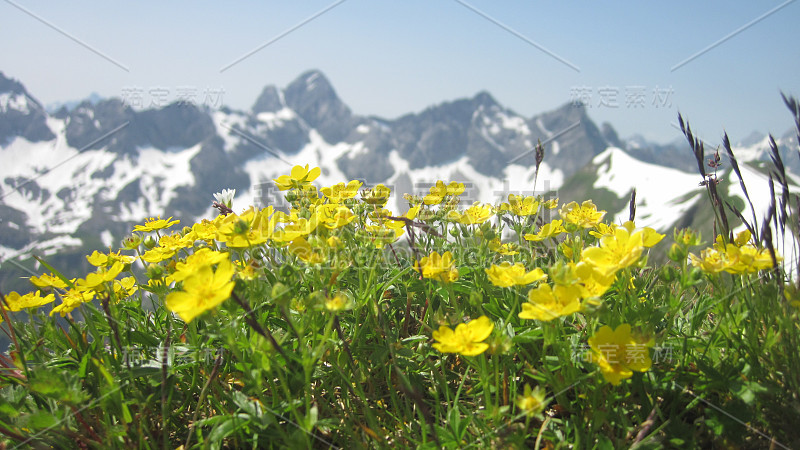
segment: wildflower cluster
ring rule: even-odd
[[[12,292],[4,298],[2,317],[25,310],[32,317],[29,328],[15,322],[9,329],[17,344],[36,341],[35,336],[67,336],[53,351],[37,344],[5,361],[9,380],[24,386],[35,401],[0,403],[0,419],[19,435],[32,426],[46,434],[50,421],[34,426],[38,413],[61,417],[90,395],[99,404],[68,429],[105,427],[91,442],[112,445],[135,436],[185,448],[222,441],[230,447],[284,445],[310,447],[320,440],[339,447],[355,440],[372,440],[376,446],[459,446],[471,435],[478,440],[499,428],[509,428],[506,436],[484,445],[526,447],[535,439],[594,439],[600,429],[613,431],[616,444],[630,445],[631,427],[619,430],[620,424],[643,422],[654,398],[675,398],[664,392],[676,367],[658,367],[651,352],[673,340],[683,343],[698,319],[685,316],[688,293],[698,291],[702,281],[689,264],[713,275],[723,271],[739,276],[772,268],[772,255],[754,245],[746,231],[728,243],[721,239],[697,256],[688,251],[700,242],[697,232],[678,231],[668,255],[675,263],[663,269],[665,282],[656,283],[661,272],[648,265],[648,254],[666,236],[632,221],[615,224],[591,200],[559,204],[559,199],[511,194],[500,204],[474,203],[462,206],[463,183],[439,180],[422,196],[406,195],[407,207],[392,212],[391,189],[381,184],[367,187],[357,180],[316,187],[321,169],[297,166],[274,180],[290,206],[282,211],[274,207],[235,209],[232,189],[214,196],[219,215],[183,226],[179,220],[152,218],[134,227],[119,251],[95,252],[86,258],[95,270],[71,279],[56,270],[29,278],[35,289],[27,294]],[[75,376],[58,381],[58,394],[41,387],[55,366],[74,368]],[[581,424],[599,410],[614,417],[584,431]],[[62,331],[51,317],[57,312],[69,326]],[[43,366],[39,372],[29,370],[32,357]],[[572,357],[575,345],[586,348],[581,358]],[[30,408],[25,414],[11,414],[9,408]],[[607,398],[615,407],[586,400]],[[190,353],[179,364],[175,352]],[[18,392],[7,382],[8,396]],[[652,372],[652,380],[635,373]],[[787,288],[786,299],[798,297]]]
[[[700,256],[689,254],[693,266],[701,268],[703,271],[714,274],[722,272],[726,272],[734,274],[753,273],[773,267],[773,258],[766,249],[755,247],[751,241],[751,234],[749,230],[744,230],[737,235],[733,242],[725,243],[722,236],[718,236],[713,246],[701,251]]]

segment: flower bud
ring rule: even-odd
[[[688,257],[687,248],[680,245],[676,243],[673,243],[668,252],[668,257],[673,261],[678,263],[682,263]]]
[[[507,354],[511,349],[513,345],[512,340],[504,331],[500,333],[495,333],[491,339],[487,342],[489,345],[489,354]]]
[[[483,296],[478,292],[474,290],[470,292],[469,300],[469,304],[474,307],[478,308],[482,306],[484,302]]]
[[[274,302],[278,304],[286,304],[290,300],[291,296],[289,295],[290,291],[288,287],[280,282],[275,283],[271,290],[271,297]]]
[[[164,272],[164,268],[157,264],[150,264],[147,266],[146,273],[147,277],[152,280],[159,280],[163,278]]]
[[[158,243],[155,238],[151,237],[153,236],[148,236],[144,241],[143,243],[146,249],[153,249]]]
[[[693,230],[689,228],[685,228],[680,230],[676,230],[674,234],[674,239],[676,243],[682,244],[688,247],[699,245],[701,238],[700,233]]]
[[[134,233],[122,240],[122,246],[124,249],[131,250],[137,249],[142,242],[142,237],[138,234]]]

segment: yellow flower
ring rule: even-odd
[[[738,234],[733,243],[724,244],[720,235],[712,248],[704,249],[699,257],[693,254],[689,255],[693,266],[698,267],[708,273],[718,273],[724,271],[735,274],[752,273],[771,268],[773,264],[771,254],[765,249],[758,249],[748,242],[750,238],[750,233],[746,231]],[[782,261],[781,257],[776,254],[776,261]]]
[[[648,248],[652,247],[661,241],[665,236],[664,234],[661,234],[652,228],[646,227],[642,229],[643,235],[642,239],[644,247]]]
[[[113,281],[122,271],[125,265],[120,261],[116,261],[111,267],[103,269],[99,269],[95,272],[87,274],[86,279],[77,279],[75,282],[76,289],[80,291],[87,291],[104,292],[106,289],[106,283]]]
[[[559,198],[553,198],[542,203],[541,206],[548,209],[553,209],[557,207],[559,202]]]
[[[500,211],[509,211],[518,216],[528,216],[536,214],[539,208],[539,202],[534,196],[520,196],[512,194],[509,194],[508,199],[508,203],[503,203],[500,207]]]
[[[721,253],[712,248],[708,248],[701,251],[700,257],[693,254],[689,255],[693,266],[701,268],[705,273],[720,273],[731,265],[727,259],[725,253]]]
[[[544,409],[546,405],[545,401],[546,399],[545,391],[538,386],[532,389],[531,389],[530,385],[526,384],[524,390],[524,394],[517,397],[516,406],[529,417],[533,417],[539,415]]]
[[[614,235],[617,225],[613,224],[598,223],[595,230],[589,232],[589,234],[597,238],[601,238],[605,236],[609,236]]]
[[[737,234],[734,240],[733,244],[737,246],[737,247],[741,247],[745,245],[749,242],[751,238],[751,234],[749,230],[746,229],[741,232]],[[718,236],[718,239],[722,237]]]
[[[86,256],[87,261],[92,265],[96,267],[105,266],[108,260],[108,256],[96,250],[90,255]]]
[[[304,185],[290,191],[285,196],[286,200],[292,203],[299,201],[303,202],[307,202],[313,205],[324,203],[324,199],[320,194],[316,186],[308,184],[309,185]]]
[[[649,339],[637,338],[631,335],[631,326],[627,324],[621,324],[614,331],[608,326],[603,326],[588,341],[604,379],[616,386],[624,379],[631,377],[633,371],[645,372],[650,369],[652,363],[648,348],[654,345]]]
[[[168,294],[165,304],[169,310],[177,314],[183,320],[188,323],[196,317],[206,311],[215,308],[230,297],[235,284],[231,279],[235,271],[233,264],[227,258],[218,264],[216,271],[212,270],[211,266],[201,266],[197,272],[183,281],[183,290]]]
[[[575,201],[565,205],[558,212],[566,222],[576,225],[581,228],[592,228],[602,221],[606,211],[598,211],[596,205],[590,200],[586,200],[580,206]]]
[[[661,241],[665,236],[665,235],[659,233],[654,229],[649,227],[645,227],[639,230],[635,230],[635,225],[633,221],[626,221],[622,226],[632,235],[636,232],[641,232],[642,236],[642,242],[644,247],[648,248],[652,247]]]
[[[465,225],[476,224],[481,224],[490,218],[493,214],[493,207],[489,204],[481,205],[477,202],[462,213],[455,210],[450,211],[448,215],[449,219]]]
[[[216,239],[218,229],[217,228],[217,223],[214,221],[210,221],[206,219],[201,220],[203,221],[193,224],[191,230],[191,234],[192,240],[200,240],[210,242]]]
[[[773,263],[772,258],[768,250],[764,249],[758,249],[749,244],[738,247],[733,244],[728,244],[726,251],[729,259],[733,262],[730,267],[725,270],[731,273],[753,273],[762,270],[768,269],[773,267]],[[782,258],[776,254],[776,260],[781,262]]]
[[[220,263],[222,261],[230,258],[230,254],[216,251],[209,248],[202,248],[197,250],[192,254],[187,257],[185,261],[176,263],[175,268],[175,272],[169,276],[167,281],[182,281],[195,273],[203,266],[209,266]]]
[[[262,210],[256,208],[252,206],[240,214],[228,214],[220,223],[217,227],[217,240],[226,244],[226,246],[233,248],[247,248],[262,244],[268,241],[272,236],[274,228],[273,224],[268,217],[275,210],[271,206]]]
[[[141,259],[149,263],[157,263],[170,258],[176,254],[178,249],[173,249],[160,247],[156,247],[150,250],[149,250],[142,255]]]
[[[93,291],[82,292],[71,288],[67,293],[61,296],[62,300],[62,303],[54,307],[50,312],[50,317],[56,313],[60,314],[62,318],[77,307],[84,303],[92,301],[94,299],[95,295]]]
[[[35,308],[51,303],[55,300],[54,294],[49,294],[44,297],[41,296],[41,292],[38,290],[34,293],[29,293],[22,296],[16,292],[10,292],[5,298],[7,309],[11,311],[21,311],[22,309]]]
[[[581,261],[575,265],[575,272],[580,282],[585,290],[583,294],[586,297],[600,297],[607,291],[616,279],[616,273],[607,274],[588,263]]]
[[[51,287],[62,289],[66,289],[67,285],[62,279],[56,276],[52,274],[43,274],[39,277],[33,276],[29,279],[31,283],[38,287],[44,288]],[[76,281],[73,278],[72,282]]]
[[[356,217],[351,210],[347,206],[332,204],[328,204],[317,207],[316,212],[319,222],[329,229],[336,229],[351,223]]]
[[[642,239],[644,234],[641,230],[630,235],[627,229],[623,228],[616,228],[614,235],[609,235],[601,238],[599,246],[584,249],[581,255],[582,260],[594,265],[599,271],[605,275],[610,275],[621,269],[636,263],[639,259],[644,248]]]
[[[494,238],[496,239],[491,240],[488,245],[489,249],[502,255],[507,255],[509,256],[518,254],[519,252],[517,251],[518,247],[515,243],[508,243],[502,244],[499,238]]]
[[[457,280],[459,276],[458,270],[455,266],[451,252],[446,252],[440,256],[438,252],[434,251],[428,256],[424,257],[419,261],[415,262],[415,269],[418,273],[421,272],[423,277],[434,279],[447,283]]]
[[[362,191],[362,200],[366,203],[371,205],[375,205],[384,206],[388,200],[391,193],[391,189],[381,184],[379,184],[369,190]]]
[[[168,228],[180,222],[177,220],[172,221],[172,216],[165,220],[160,218],[160,216],[157,218],[150,218],[145,221],[144,225],[134,225],[134,231],[148,232]]]
[[[368,225],[363,229],[366,233],[366,238],[370,240],[375,246],[375,248],[384,248],[384,246],[395,242],[404,231],[402,227],[391,227],[389,226],[392,221],[387,221],[382,225]]]
[[[280,243],[285,242],[290,242],[300,237],[305,237],[315,230],[318,224],[318,220],[317,215],[313,215],[310,219],[300,218],[284,226],[283,229],[274,230],[273,240]]]
[[[252,280],[256,278],[256,269],[259,268],[259,264],[255,260],[251,260],[247,262],[240,260],[235,261],[236,274],[240,279],[247,280]]]
[[[325,261],[324,255],[318,252],[316,252],[304,237],[297,237],[289,246],[290,251],[307,264],[319,264]]]
[[[332,297],[326,297],[324,304],[326,309],[331,312],[337,312],[351,309],[355,306],[351,299],[347,296],[341,293],[337,293]]]
[[[543,225],[537,234],[526,234],[523,236],[526,240],[539,242],[545,240],[545,239],[554,237],[562,233],[565,233],[566,231],[562,224],[564,220],[557,219],[548,224]]]
[[[292,168],[290,175],[283,175],[273,180],[280,191],[287,190],[294,188],[301,188],[308,185],[318,177],[321,173],[321,169],[317,167],[309,170],[309,165],[302,166],[297,165]]]
[[[113,285],[113,289],[116,300],[119,300],[127,298],[134,294],[138,290],[138,286],[136,286],[136,281],[134,277],[126,277],[120,280],[114,280]]]
[[[360,189],[363,183],[357,180],[352,180],[345,185],[345,183],[341,182],[330,187],[325,187],[321,188],[322,194],[326,196],[331,203],[339,203],[343,200],[353,198],[357,195],[358,189]]]
[[[434,205],[439,204],[444,200],[445,196],[449,196],[454,197],[462,194],[465,189],[465,185],[454,181],[446,185],[443,181],[438,180],[435,185],[430,188],[428,196],[427,194],[422,202],[427,205]]]
[[[519,314],[519,318],[547,321],[563,316],[575,313],[581,309],[581,288],[575,285],[556,285],[554,289],[548,284],[543,284],[535,288],[531,289],[528,294],[528,302],[522,303],[522,310]]]
[[[451,181],[447,186],[446,191],[448,195],[452,197],[461,195],[465,190],[465,184],[454,181]]]
[[[176,254],[178,250],[193,246],[193,240],[190,235],[189,237],[183,236],[179,233],[172,233],[174,234],[162,236],[159,240],[158,246],[151,249],[144,253],[141,257],[142,260],[149,263],[156,263],[171,258]]]
[[[488,269],[484,269],[491,283],[500,287],[507,287],[517,285],[527,285],[545,279],[547,276],[541,268],[537,268],[527,273],[523,263],[516,263],[512,266],[510,262],[504,262],[499,265],[493,265]]]
[[[488,338],[493,330],[494,325],[489,318],[484,315],[467,323],[462,323],[456,326],[455,330],[445,326],[440,326],[438,330],[433,332],[433,338],[438,342],[433,344],[433,347],[443,353],[458,353],[465,356],[476,356],[488,349],[489,344],[481,342]]]

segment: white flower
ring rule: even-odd
[[[231,208],[233,199],[235,195],[235,189],[225,189],[221,192],[213,194],[214,197],[217,202]]]

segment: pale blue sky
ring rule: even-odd
[[[552,1],[424,0],[308,0],[300,2],[192,2],[184,1],[127,3],[87,1],[48,3],[18,0],[0,2],[0,71],[19,80],[44,104],[84,98],[94,91],[106,97],[126,95],[126,89],[137,88],[146,92],[163,87],[173,99],[180,88],[194,88],[200,102],[206,88],[225,90],[221,102],[235,109],[249,109],[265,85],[284,87],[301,73],[313,68],[322,70],[354,113],[392,118],[444,101],[471,96],[484,89],[509,108],[526,116],[557,108],[584,92],[592,104],[588,114],[597,122],[610,121],[623,138],[638,133],[663,143],[681,135],[672,126],[680,110],[700,135],[715,143],[726,129],[734,141],[756,130],[781,134],[793,125],[778,92],[800,96],[800,2],[766,1],[642,2]],[[222,72],[224,67],[333,4],[333,8]],[[774,9],[773,13],[677,69],[675,66]],[[23,8],[90,47],[92,51],[19,9]],[[471,7],[505,25],[523,38],[481,16]],[[638,107],[627,102],[635,92],[641,102]],[[532,42],[570,64],[565,64],[524,39]],[[601,90],[612,105],[601,105]]]

